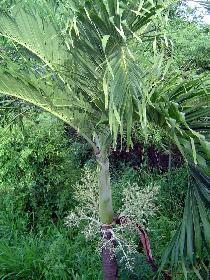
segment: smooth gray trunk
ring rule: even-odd
[[[98,150],[96,155],[98,167],[99,189],[99,210],[100,220],[102,224],[101,230],[103,241],[103,246],[101,255],[102,259],[103,272],[104,280],[118,280],[118,273],[116,257],[115,252],[115,242],[113,238],[112,231],[113,214],[112,197],[110,181],[109,162],[108,154],[107,150],[103,149],[98,144]]]
[[[108,225],[112,224],[113,220],[113,215],[112,198],[110,181],[109,162],[108,155],[106,151],[100,151],[98,155],[97,156],[98,169],[99,189],[99,209],[100,221],[104,224],[108,224]]]

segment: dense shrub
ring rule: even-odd
[[[56,219],[63,216],[74,204],[73,191],[71,186],[79,179],[81,174],[80,163],[76,152],[80,150],[79,143],[70,143],[69,139],[64,135],[63,125],[55,119],[46,114],[42,114],[34,120],[28,120],[24,122],[25,131],[21,131],[19,126],[11,131],[0,130],[1,134],[0,157],[0,185],[1,197],[7,197],[8,201],[3,200],[2,203],[7,205],[14,218],[17,213],[29,217],[33,228],[37,223],[39,218],[39,223],[48,219]],[[12,195],[13,199],[8,198]]]
[[[209,55],[210,49],[209,30],[209,26],[207,25],[197,23],[196,21],[192,22],[182,19],[174,19],[169,22],[168,29],[168,34],[169,38],[173,41],[174,46],[173,59],[173,65],[174,69],[179,68],[183,71],[183,75],[189,76],[195,69],[197,73],[209,71],[210,67],[210,62]]]
[[[47,114],[43,114],[23,121],[24,131],[18,126],[11,131],[6,131],[2,127],[0,131],[1,135],[0,158],[1,163],[0,170],[0,279],[100,279],[100,267],[99,256],[96,252],[94,242],[87,244],[85,238],[77,231],[67,229],[61,219],[78,203],[74,198],[73,187],[80,179],[82,172],[81,166],[89,155],[89,148],[84,144],[70,139],[61,123]]]

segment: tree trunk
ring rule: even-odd
[[[101,255],[102,257],[103,275],[104,280],[117,280],[118,278],[118,270],[115,252],[115,242],[112,237],[112,226],[110,225],[103,225],[101,229],[102,234],[103,238],[103,242],[104,242]]]
[[[102,260],[104,280],[117,280],[118,278],[117,264],[115,252],[114,248],[115,246],[115,241],[113,240],[112,229],[113,215],[112,198],[110,182],[109,162],[108,155],[107,151],[103,149],[98,145],[98,151],[96,155],[97,159],[98,166],[99,184],[99,208],[100,220],[102,223],[101,231],[103,240],[102,256]]]

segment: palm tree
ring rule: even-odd
[[[193,184],[189,187],[183,221],[179,229],[165,255],[161,269],[170,255],[175,268],[180,256],[185,272],[189,262],[198,274],[196,262],[201,255],[201,250],[205,245],[209,246],[209,223],[204,203],[209,203],[209,144],[208,133],[210,125],[209,120],[209,108],[206,106],[210,88],[206,77],[185,81],[177,77],[166,77],[167,70],[161,72],[161,64],[164,58],[161,45],[167,44],[167,39],[161,32],[164,21],[163,13],[164,7],[163,1],[111,0],[77,1],[73,0],[67,3],[50,4],[46,1],[37,2],[35,7],[32,1],[26,1],[26,5],[21,3],[13,5],[11,9],[2,10],[0,16],[1,53],[0,58],[0,93],[23,100],[50,112],[77,130],[92,147],[95,154],[98,166],[99,186],[99,212],[102,226],[101,230],[105,241],[112,240],[113,212],[109,168],[109,154],[111,149],[116,147],[118,139],[125,139],[128,150],[132,143],[132,129],[135,122],[139,122],[146,136],[147,130],[147,121],[154,122],[163,127],[171,134],[180,150],[187,161],[198,184]],[[116,260],[113,250],[109,247],[104,247],[102,255],[104,274],[104,279],[117,279],[117,267]],[[144,50],[153,49],[154,57],[152,64],[146,59]]]

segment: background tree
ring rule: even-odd
[[[168,38],[172,40],[173,44],[173,49],[172,53],[173,57],[173,67],[179,71],[181,71],[184,76],[188,76],[196,73],[198,74],[209,70],[209,28],[208,24],[203,21],[202,17],[202,13],[199,14],[196,10],[191,8],[188,5],[188,9],[186,8],[187,2],[182,1],[173,6],[169,15],[169,23],[167,28]]]
[[[190,265],[195,265],[196,255],[200,256],[201,248],[209,242],[208,219],[202,199],[209,203],[208,183],[209,167],[209,147],[208,136],[209,122],[208,118],[209,110],[205,102],[209,99],[209,89],[208,78],[199,78],[188,81],[182,80],[178,77],[166,77],[167,68],[161,72],[161,65],[164,59],[163,53],[158,51],[163,43],[167,44],[167,38],[160,31],[164,21],[161,13],[164,8],[163,3],[148,1],[114,1],[105,1],[73,2],[60,6],[49,5],[44,2],[36,7],[28,0],[26,6],[20,4],[14,5],[10,11],[2,11],[0,17],[1,51],[1,74],[0,89],[1,93],[26,101],[54,114],[80,132],[92,147],[95,153],[98,164],[100,199],[100,215],[103,237],[108,240],[112,239],[113,213],[112,198],[110,185],[109,164],[108,156],[111,148],[115,148],[119,137],[126,140],[128,149],[132,144],[132,126],[137,120],[146,136],[148,120],[166,128],[173,136],[177,145],[185,157],[193,167],[196,180],[201,182],[198,189],[195,185],[189,189],[183,222],[166,256],[172,253],[172,261],[176,266],[180,254],[184,269],[190,258]],[[116,261],[111,248],[105,247],[102,253],[105,279],[117,279]],[[151,62],[143,57],[149,49],[153,49],[154,57]],[[18,57],[12,57],[8,50],[8,45],[18,53]],[[193,214],[189,211],[192,204],[194,208]],[[195,239],[188,238],[196,235]],[[62,18],[61,24],[57,22]]]

